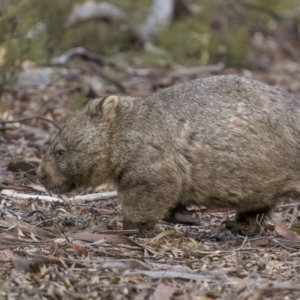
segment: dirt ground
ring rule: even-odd
[[[297,234],[300,230],[298,203],[283,203],[276,207],[272,217],[264,226],[260,235],[249,238],[232,234],[223,227],[223,221],[234,216],[234,211],[208,210],[202,207],[193,212],[199,220],[199,225],[190,226],[161,222],[157,225],[161,233],[153,238],[136,238],[134,232],[122,231],[122,221],[117,204],[117,196],[107,184],[94,191],[80,191],[67,196],[65,200],[50,197],[36,179],[35,170],[41,158],[57,131],[56,125],[61,126],[87,98],[103,94],[120,93],[121,88],[131,95],[148,94],[158,89],[195,78],[224,74],[237,73],[284,88],[300,100],[300,63],[283,55],[266,68],[241,69],[209,68],[196,68],[178,72],[149,69],[131,69],[124,72],[115,80],[110,77],[96,77],[85,69],[80,64],[66,68],[37,68],[24,70],[15,88],[2,93],[0,104],[0,291],[0,299],[183,299],[207,300],[212,299],[300,299],[300,238]],[[90,199],[85,196],[96,193],[95,197]],[[6,122],[17,119],[21,122]]]

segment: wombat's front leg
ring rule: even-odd
[[[175,204],[177,200],[176,197],[177,192],[172,192],[173,187],[166,187],[165,185],[159,186],[151,186],[139,185],[134,187],[119,191],[119,200],[121,204],[123,216],[123,229],[138,229],[141,236],[150,236],[156,233],[155,230],[155,224],[160,220],[168,216],[170,210]]]

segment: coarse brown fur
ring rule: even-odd
[[[162,90],[155,94],[143,97],[113,96],[91,101],[69,121],[59,132],[43,159],[37,173],[41,181],[47,189],[56,193],[66,193],[77,187],[95,187],[108,180],[114,181],[117,186],[123,215],[124,228],[150,229],[160,219],[171,219],[177,207],[184,207],[191,204],[203,205],[209,208],[225,208],[237,210],[236,225],[243,234],[251,233],[248,228],[267,215],[280,199],[300,196],[300,105],[291,95],[279,89],[259,82],[234,75],[198,79]],[[228,222],[228,227],[232,227],[233,223]]]

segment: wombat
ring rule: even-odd
[[[194,80],[167,88],[149,96],[136,97],[115,95],[90,101],[86,106],[72,117],[59,132],[44,157],[37,171],[38,178],[47,189],[55,193],[66,193],[78,187],[95,187],[108,180],[113,181],[117,186],[123,217],[123,229],[138,228],[141,232],[152,229],[159,219],[171,220],[175,212],[189,205],[201,205],[211,208],[224,208],[236,210],[236,220],[226,222],[228,227],[249,235],[258,233],[259,224],[279,200],[289,197],[296,197],[300,194],[300,103],[283,90],[259,82],[234,75],[226,75]]]

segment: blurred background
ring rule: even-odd
[[[110,94],[119,94],[142,95],[152,93],[162,88],[181,82],[207,76],[236,73],[282,87],[300,99],[300,5],[299,0],[249,0],[245,1],[223,0],[118,0],[105,1],[63,0],[57,1],[35,0],[0,0],[0,140],[0,175],[6,183],[28,180],[36,181],[34,170],[57,130],[76,110],[81,108],[89,99]]]
[[[245,1],[223,0],[171,0],[161,1],[157,0],[87,1],[64,0],[56,1],[34,0],[0,0],[0,89],[16,84],[20,71],[24,68],[54,66],[55,58],[76,47],[83,47],[93,53],[101,56],[96,60],[86,57],[84,59],[94,63],[117,79],[122,80],[131,75],[129,69],[154,68],[169,71],[177,71],[197,66],[218,65],[214,68],[200,71],[219,72],[225,69],[236,69],[229,72],[237,72],[242,69],[252,72],[261,71],[267,73],[278,72],[278,68],[298,67],[299,58],[300,18],[300,0],[251,0]],[[64,66],[83,69],[82,58],[79,65],[74,63],[74,59],[81,57],[77,55],[63,62]],[[292,84],[288,89],[293,91],[299,89]],[[266,75],[262,78],[268,81],[275,81]],[[279,80],[276,84],[287,84]],[[164,83],[170,85],[173,81]],[[244,71],[245,75],[251,75]]]

